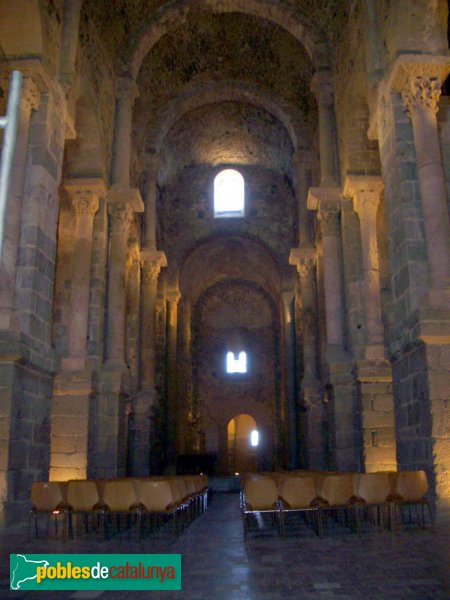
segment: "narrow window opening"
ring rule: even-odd
[[[257,447],[259,444],[259,433],[257,430],[253,430],[251,433],[250,439],[250,443],[252,447]]]
[[[226,356],[226,369],[227,373],[247,373],[247,356],[246,352],[240,352],[236,359],[234,352],[229,351]]]
[[[240,217],[244,216],[244,203],[245,199],[244,186],[244,178],[239,172],[233,169],[225,169],[216,176],[214,182],[214,217]]]

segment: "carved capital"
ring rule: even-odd
[[[156,260],[148,259],[144,259],[141,263],[143,283],[145,284],[154,283],[158,280],[158,277],[161,269],[161,265],[160,261]]]
[[[330,203],[321,203],[319,207],[318,213],[318,217],[321,223],[322,233],[323,236],[338,236],[340,232],[340,206]]]
[[[328,107],[332,106],[334,102],[334,97],[332,76],[330,71],[318,71],[313,75],[311,85],[311,91],[315,96],[319,105],[322,105]]]
[[[177,290],[173,290],[168,292],[167,291],[166,298],[169,303],[169,306],[174,307],[176,307],[181,298],[181,293]]]
[[[70,196],[73,205],[77,215],[87,214],[93,218],[99,207],[99,197],[105,196],[106,192],[106,187],[105,182],[101,179],[91,178],[93,179],[85,178],[68,179],[63,182],[63,186]]]
[[[128,235],[130,226],[133,218],[134,213],[129,203],[122,203],[116,202],[108,204],[108,211],[110,226],[110,231],[111,235]]]
[[[402,92],[403,99],[407,112],[411,118],[417,111],[429,112],[436,114],[438,110],[438,105],[441,92],[442,81],[437,77],[432,77],[414,76],[408,80]]]
[[[380,199],[381,193],[383,189],[383,182],[380,176],[347,175],[345,182],[343,195],[353,199],[353,205],[354,209],[359,215],[360,219],[375,219]]]
[[[93,218],[99,207],[99,203],[98,196],[94,192],[87,190],[80,190],[72,193],[71,196],[72,203],[75,209],[77,215],[87,215]]]
[[[316,263],[315,259],[310,258],[308,259],[302,258],[304,259],[300,259],[299,263],[297,266],[297,268],[301,281],[304,281],[312,277]]]

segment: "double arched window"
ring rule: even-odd
[[[244,216],[245,193],[244,186],[244,179],[240,172],[233,169],[225,169],[218,173],[214,181],[214,215],[216,218],[225,217],[240,217]]]

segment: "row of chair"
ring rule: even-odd
[[[318,535],[323,536],[323,517],[331,513],[338,517],[342,516],[352,530],[361,533],[361,519],[367,518],[383,527],[392,529],[395,524],[400,522],[399,513],[404,507],[420,509],[419,518],[421,526],[425,526],[425,506],[427,507],[430,522],[432,522],[430,506],[425,496],[428,486],[425,471],[410,471],[367,473],[337,473],[299,470],[295,471],[245,475],[242,480],[241,505],[245,540],[248,532],[249,515],[256,513],[271,513],[273,518],[277,522],[280,535],[284,537],[285,517],[289,512],[310,513]]]
[[[158,524],[166,520],[172,519],[173,535],[177,534],[178,530],[207,508],[208,494],[208,479],[206,475],[184,475],[182,476],[104,479],[98,480],[73,480],[65,482],[33,482],[31,492],[32,507],[30,516],[34,517],[36,538],[39,534],[38,523],[38,515],[43,513],[47,514],[47,531],[50,517],[54,516],[55,534],[58,535],[58,517],[62,518],[62,540],[73,537],[73,524],[74,516],[78,527],[83,522],[86,530],[95,529],[101,538],[108,536],[110,528],[114,526],[118,530],[132,522],[136,528],[136,537],[139,541],[146,525]]]

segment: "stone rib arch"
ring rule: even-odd
[[[225,3],[217,0],[205,0],[201,3],[197,0],[178,0],[165,5],[157,12],[157,16],[147,24],[131,44],[131,54],[129,63],[125,68],[129,70],[133,79],[137,78],[142,62],[155,44],[167,33],[172,29],[184,23],[193,11],[197,12],[203,10],[218,14],[223,13],[240,12],[267,20],[278,25],[294,36],[305,49],[311,59],[315,64],[319,61],[322,68],[328,61],[328,52],[326,44],[323,40],[316,39],[312,32],[312,27],[307,24],[307,20],[299,14],[295,7],[286,0],[276,2],[269,0],[229,0]]]
[[[219,82],[202,79],[188,84],[184,87],[180,94],[170,102],[162,107],[154,119],[154,123],[147,131],[145,147],[159,151],[164,142],[164,138],[176,122],[186,113],[208,104],[227,101],[247,102],[264,109],[278,119],[283,125],[289,134],[294,149],[309,142],[309,130],[298,110],[280,97],[274,98],[273,93],[266,91],[261,87],[238,81]]]
[[[245,236],[237,234],[224,234],[210,237],[201,241],[186,254],[179,269],[179,289],[181,293],[189,298],[191,302],[195,302],[205,290],[225,279],[243,279],[253,282],[269,293],[273,298],[277,297],[281,288],[281,276],[279,267],[275,258],[269,248],[259,240],[254,239],[250,236]],[[208,269],[203,268],[208,263]],[[264,268],[260,268],[263,263]]]

